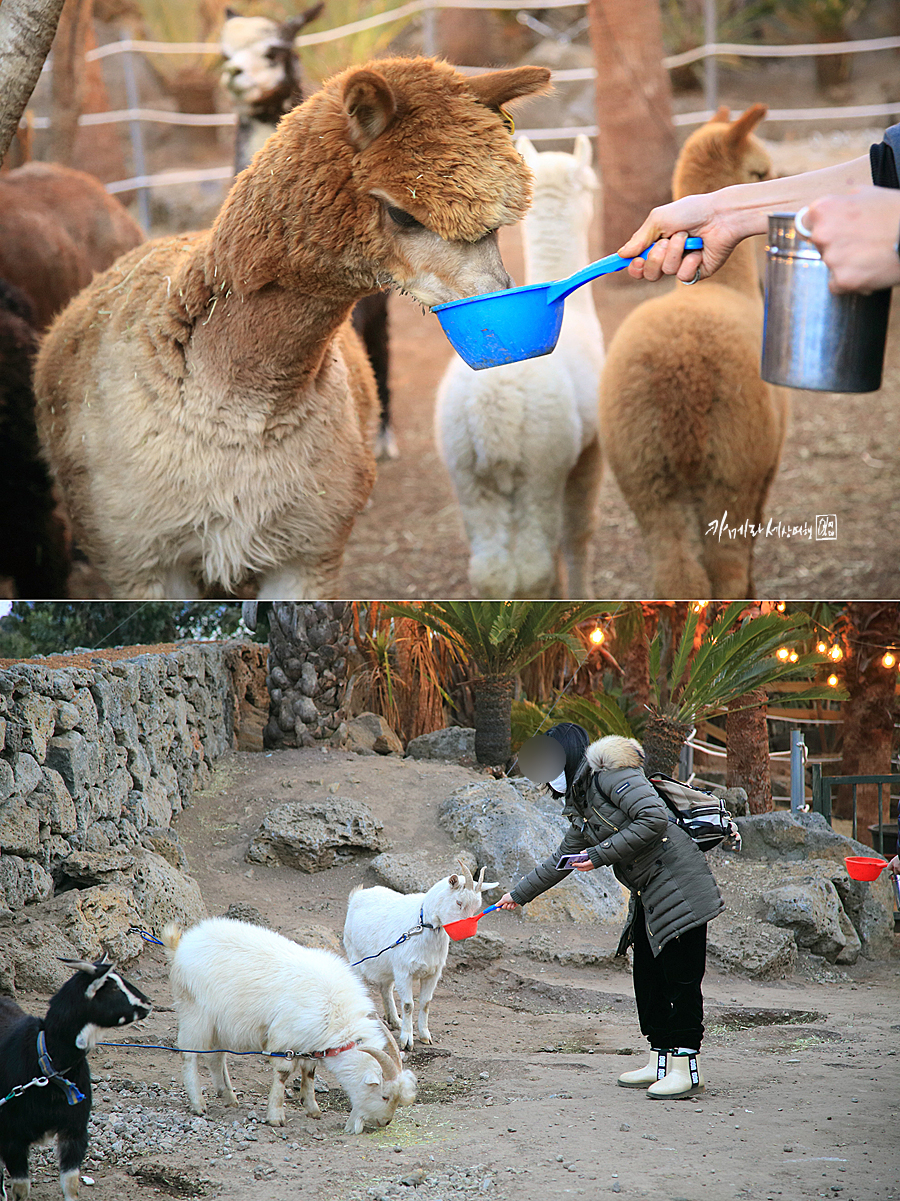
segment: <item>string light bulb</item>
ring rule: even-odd
[[[597,625],[591,632],[589,636],[590,641],[594,644],[597,645],[601,644],[605,639],[605,635],[602,629]]]
[[[826,654],[828,649],[826,643],[820,640],[816,645],[816,651],[821,654]]]
[[[789,662],[793,663],[798,662],[799,656],[796,650],[792,650],[788,656]]]
[[[840,661],[843,657],[843,652],[840,646],[834,644],[828,651],[828,657],[835,662]]]
[[[783,602],[777,602],[775,607],[778,612],[785,612],[786,608],[786,603],[782,601]]]
[[[836,687],[839,681],[838,677],[835,673],[831,673],[827,679],[827,684],[832,687]]]
[[[776,657],[783,662],[788,660],[791,653],[787,647],[780,647],[776,653]]]
[[[695,613],[700,613],[708,606],[709,602],[707,601],[695,601],[693,605],[693,609]]]
[[[894,667],[897,661],[896,656],[890,651],[886,651],[881,660],[883,666],[886,668]]]

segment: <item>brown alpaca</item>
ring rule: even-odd
[[[179,597],[254,584],[262,597],[336,595],[344,545],[375,478],[370,426],[376,411],[374,381],[360,344],[345,321],[355,300],[386,285],[398,286],[426,305],[509,286],[496,244],[497,227],[520,220],[529,201],[529,174],[513,145],[499,106],[547,87],[549,71],[526,67],[468,78],[438,60],[393,58],[343,72],[288,115],[236,181],[211,231],[161,239],[133,251],[84,291],[57,320],[45,339],[36,367],[39,430],[83,547],[118,597]]]
[[[119,256],[143,242],[143,232],[127,211],[92,175],[56,164],[33,162],[0,175],[0,276],[21,289],[33,300],[37,326],[41,330],[95,275],[109,267]]]
[[[606,456],[643,533],[653,566],[655,595],[661,598],[743,598],[755,595],[751,571],[753,529],[762,522],[764,504],[779,461],[787,423],[789,394],[760,380],[763,305],[753,242],[740,243],[713,277],[638,305],[621,325],[609,348],[600,388],[601,428]],[[725,108],[686,140],[672,179],[675,199],[769,176],[771,165],[762,145],[751,133],[767,110],[757,103],[732,123]]]

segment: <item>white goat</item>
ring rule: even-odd
[[[602,333],[588,285],[569,295],[557,349],[549,356],[475,372],[454,354],[441,382],[437,396],[436,433],[439,450],[454,483],[470,547],[469,581],[477,595],[495,598],[585,596],[591,591],[588,555],[602,471],[597,395],[604,354]],[[516,144],[534,176],[533,205],[524,220],[526,279],[529,285],[563,278],[589,262],[588,236],[597,184],[588,138],[578,135],[573,154],[537,152],[525,137]]]
[[[175,923],[167,925],[162,936],[170,961],[170,979],[178,1020],[178,1042],[184,1049],[184,1082],[192,1111],[201,1115],[206,1108],[199,1080],[196,1053],[221,1048],[239,1052],[257,1051],[265,1055],[291,1051],[293,1058],[273,1058],[273,1081],[268,1100],[266,1121],[272,1125],[285,1125],[285,1086],[299,1065],[302,1073],[301,1104],[312,1118],[321,1115],[314,1094],[315,1063],[323,1059],[353,1105],[344,1130],[361,1134],[366,1123],[381,1127],[390,1123],[398,1105],[410,1105],[416,1097],[416,1076],[403,1068],[395,1040],[380,1020],[362,983],[343,960],[329,951],[302,947],[272,930],[224,918],[203,921],[183,934]],[[210,1055],[210,1073],[226,1106],[239,1104],[228,1074],[226,1050]]]
[[[432,1043],[428,1020],[430,1003],[446,962],[450,939],[442,927],[447,923],[476,915],[482,908],[482,890],[497,887],[497,883],[484,883],[484,867],[475,881],[466,865],[462,864],[463,876],[455,873],[440,880],[424,893],[402,894],[386,887],[356,888],[350,894],[343,936],[344,946],[354,968],[368,983],[379,986],[388,1025],[400,1031],[400,1047],[406,1051],[413,1048],[414,981],[419,981],[418,1031],[421,1042]],[[395,986],[404,1012],[401,1023],[394,996]],[[413,934],[398,946],[393,945],[400,936],[415,929]]]

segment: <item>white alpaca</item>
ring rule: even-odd
[[[476,372],[454,354],[441,382],[437,399],[436,428],[438,446],[456,490],[470,546],[469,580],[473,590],[482,597],[586,596],[590,588],[588,545],[593,529],[602,466],[598,427],[597,390],[604,357],[602,334],[589,286],[568,296],[560,339],[552,355]],[[533,204],[523,223],[527,283],[542,283],[568,276],[589,262],[588,236],[597,182],[588,138],[578,135],[573,153],[537,152],[527,138],[520,139],[517,146],[534,175]]]

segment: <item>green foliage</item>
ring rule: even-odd
[[[514,701],[512,707],[512,746],[515,751],[529,738],[539,732],[545,733],[551,726],[561,722],[572,722],[581,725],[593,739],[609,734],[616,734],[631,738],[634,733],[626,715],[614,698],[601,692],[592,697],[575,696],[563,694],[554,705],[540,706],[528,700]]]
[[[677,721],[693,724],[726,707],[729,703],[757,689],[771,690],[772,686],[782,681],[811,680],[823,663],[822,656],[816,653],[800,655],[795,663],[779,660],[775,653],[786,641],[808,640],[812,633],[809,617],[803,612],[784,614],[774,612],[744,620],[746,602],[735,602],[725,607],[703,634],[698,649],[693,651],[699,615],[692,607],[677,646],[672,650],[667,644],[669,626],[662,622],[650,646],[651,684],[655,687],[657,707],[660,713]],[[832,687],[810,683],[810,687],[791,694],[792,702],[816,699],[842,699],[847,695]]]
[[[419,621],[448,640],[484,675],[514,677],[549,647],[557,643],[564,643],[579,662],[584,656],[584,646],[572,632],[576,625],[607,610],[606,602],[448,601],[444,602],[401,603],[385,604],[391,613]]]
[[[411,21],[410,16],[343,36],[339,39],[297,47],[304,75],[307,80],[321,82],[347,67],[361,64],[379,56],[388,48],[390,41]],[[328,0],[325,11],[317,23],[306,32],[312,35],[322,29],[334,29],[385,13],[399,6],[395,0]]]
[[[10,613],[0,620],[0,658],[19,658],[60,653],[78,648],[89,649],[127,645],[147,645],[189,638],[212,639],[237,635],[267,641],[266,623],[259,621],[253,636],[241,626],[241,604],[236,602],[41,602],[19,601],[13,603]]]

